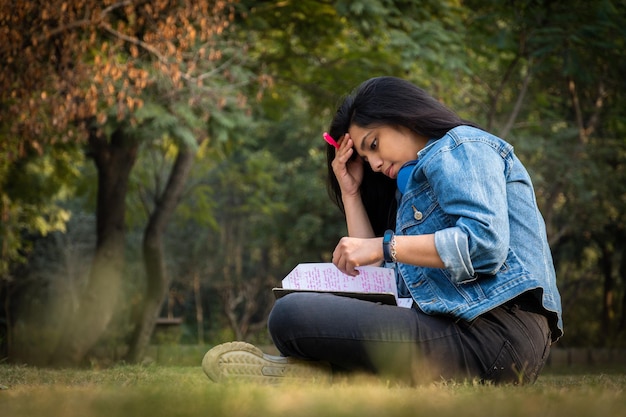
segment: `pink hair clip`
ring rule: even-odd
[[[326,132],[324,132],[323,137],[326,142],[333,146],[337,149],[339,149],[339,144]]]

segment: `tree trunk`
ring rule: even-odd
[[[81,296],[76,310],[66,320],[64,331],[50,360],[51,365],[75,365],[81,363],[88,352],[98,341],[108,326],[114,314],[121,284],[124,265],[125,237],[125,221],[126,197],[129,177],[137,156],[138,144],[125,136],[123,131],[119,129],[114,132],[109,141],[95,132],[90,132],[89,141],[91,156],[94,160],[98,173],[97,218],[97,242],[88,283]]]
[[[199,345],[204,345],[204,316],[202,303],[201,288],[200,275],[198,271],[194,271],[193,275],[193,279],[194,297],[196,314],[197,332],[197,341]]]
[[[615,285],[612,272],[613,252],[605,243],[601,243],[601,255],[599,261],[601,271],[604,279],[603,290],[603,300],[602,309],[601,326],[603,341],[610,339],[612,335],[612,325],[615,315],[613,299],[614,297],[614,289]]]
[[[626,250],[624,250],[624,235],[620,234],[619,240],[617,240],[618,244],[622,242],[621,249],[621,260],[619,266],[618,276],[621,277],[623,288],[626,287]],[[626,290],[623,290],[622,294],[621,309],[621,316],[618,328],[618,331],[620,334],[626,331]]]
[[[134,330],[127,358],[130,362],[138,362],[142,360],[151,337],[160,308],[169,288],[170,279],[165,266],[162,238],[170,218],[178,204],[194,160],[194,152],[186,147],[181,147],[162,195],[156,202],[154,210],[151,215],[144,233],[143,246],[143,257],[146,274],[147,286],[139,317]]]
[[[265,297],[272,297],[270,290],[272,284],[268,284],[268,257],[264,251],[255,274],[244,281],[241,279],[243,275],[243,270],[237,277],[237,285],[234,280],[223,283],[219,292],[224,308],[224,312],[235,335],[236,340],[246,340],[249,334],[262,328],[266,327],[267,319],[273,303]],[[253,321],[255,317],[263,317],[260,321]]]

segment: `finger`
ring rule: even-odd
[[[334,171],[337,175],[341,175],[347,173],[347,165],[353,152],[353,148],[341,149],[336,151],[335,157],[332,162],[331,165]]]
[[[343,273],[350,275],[350,274],[347,268],[347,262],[346,257],[344,253],[339,247],[339,245],[338,245],[333,253],[332,263]]]
[[[339,246],[336,246],[336,247],[333,252],[332,257],[332,262],[337,268],[341,269],[340,265],[342,258],[341,251],[339,250]]]
[[[350,276],[357,276],[360,272],[355,268],[359,265],[350,260],[350,259],[346,253],[341,252],[340,254],[333,258],[333,261],[339,270],[346,274]]]
[[[351,143],[352,142],[350,138],[345,136],[340,140],[339,145],[340,145],[338,149],[337,150],[338,153],[344,152],[352,146]]]
[[[338,142],[339,146],[340,145],[338,150],[344,150],[353,146],[352,140],[351,139],[348,133],[347,133],[342,136]]]
[[[350,276],[354,277],[358,275],[359,273],[359,271],[354,267],[356,266],[350,266],[346,265],[345,269],[345,273]]]

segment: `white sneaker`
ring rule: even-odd
[[[275,356],[265,354],[258,348],[248,343],[242,342],[230,342],[215,346],[206,353],[202,362],[202,369],[210,379],[215,382],[242,381],[253,381],[263,383],[276,383],[288,381],[296,381],[307,380],[315,382],[330,382],[332,373],[330,365],[322,362],[300,360],[289,357]]]

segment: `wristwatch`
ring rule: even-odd
[[[395,251],[395,233],[391,230],[386,230],[383,237],[383,254],[385,262],[396,262]]]

